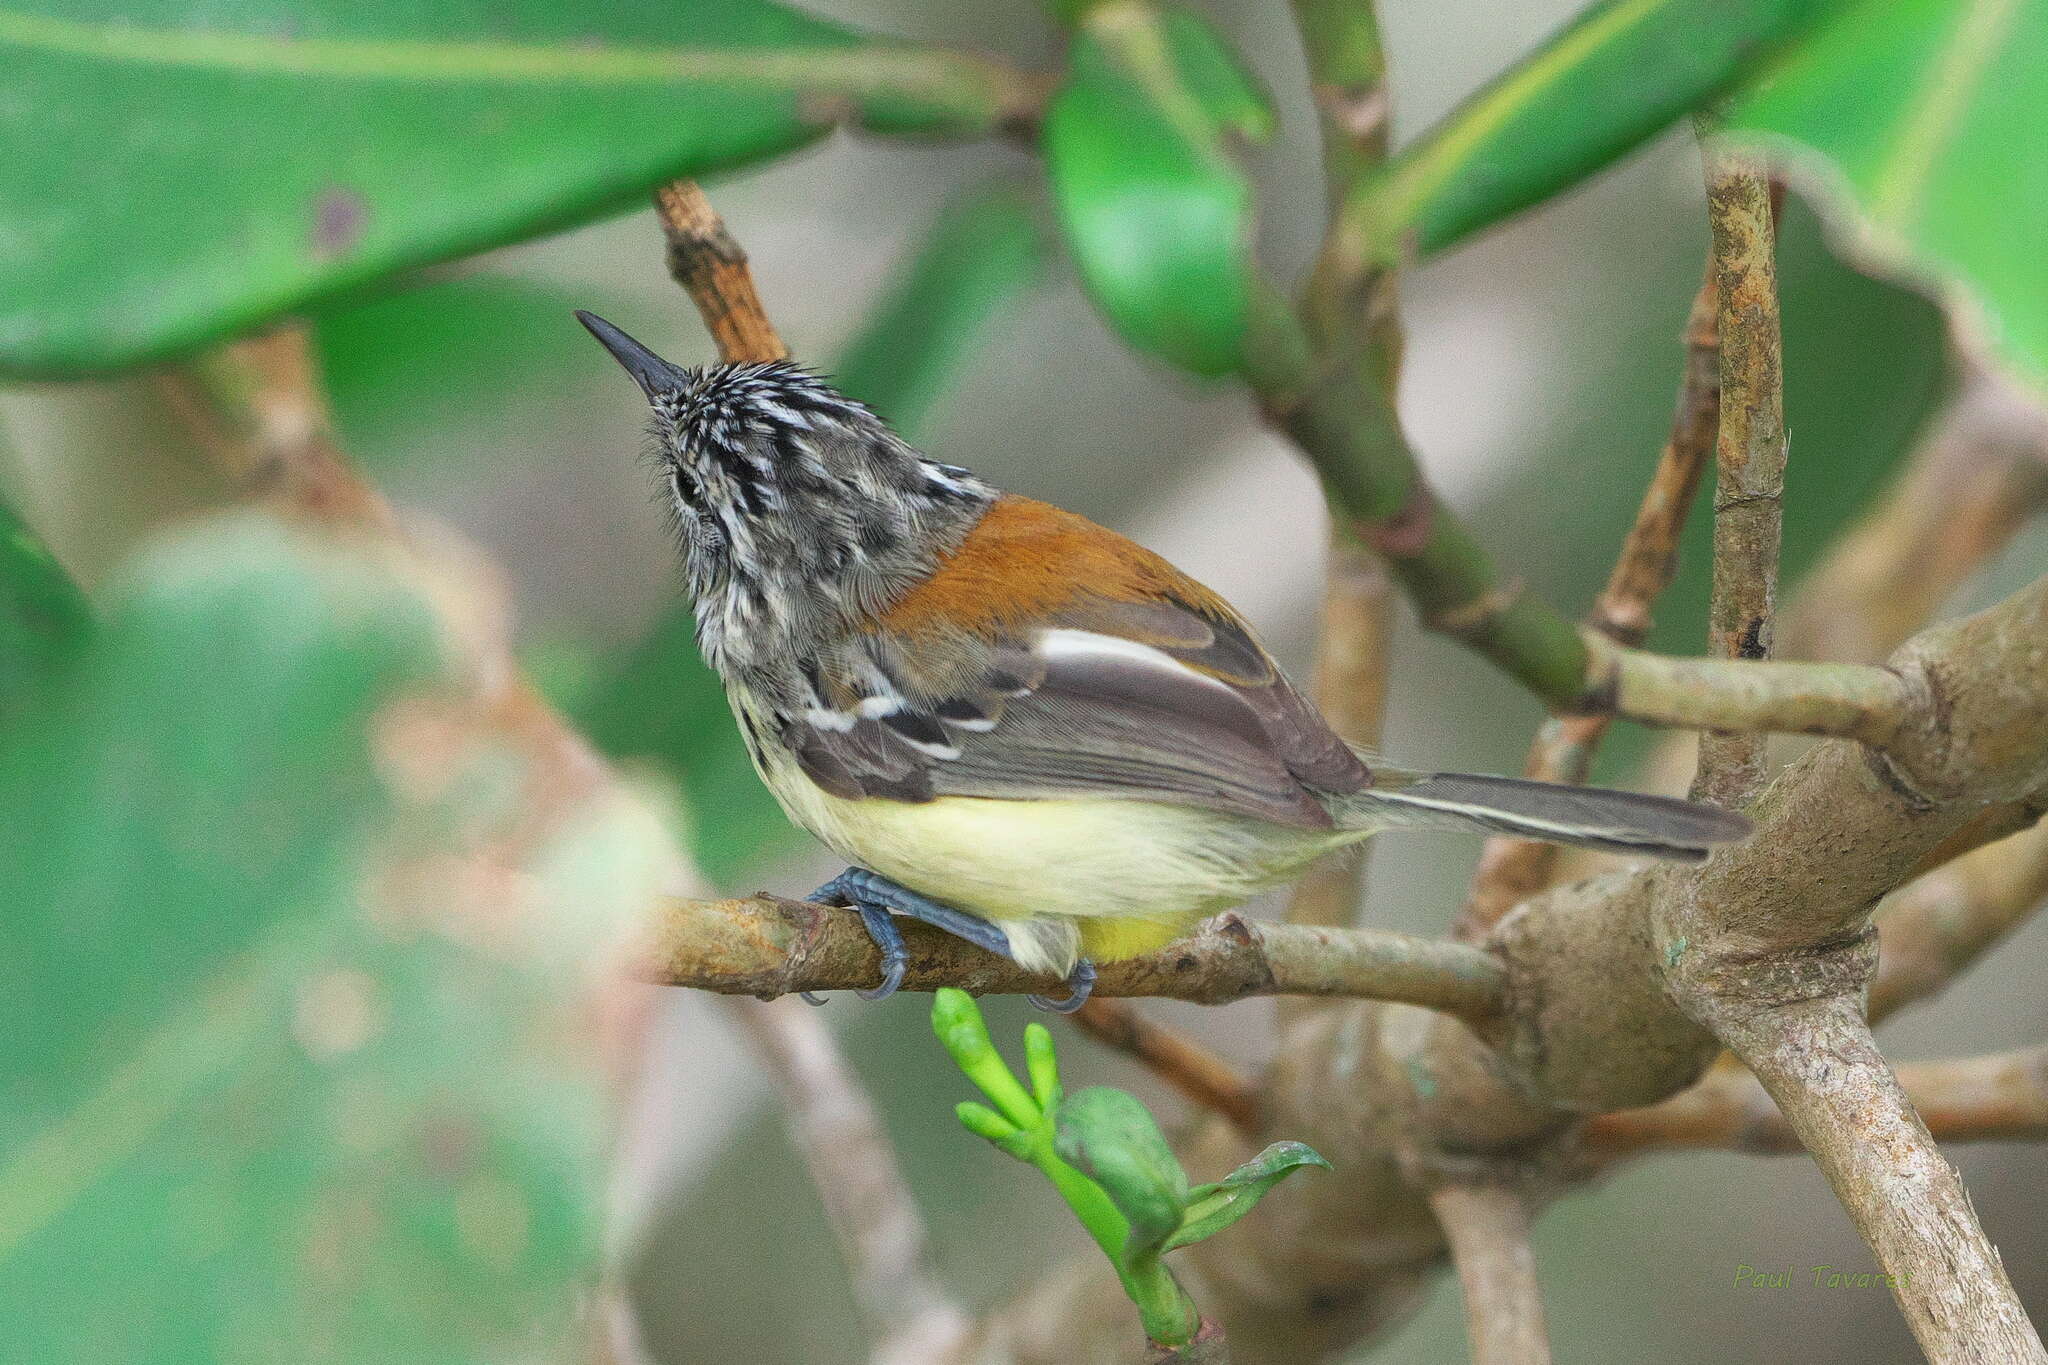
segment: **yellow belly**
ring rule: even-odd
[[[1095,798],[1012,800],[952,796],[925,803],[839,799],[820,790],[793,762],[772,760],[762,775],[789,816],[846,859],[956,908],[972,912],[1005,927],[1020,963],[1063,975],[1079,951],[1103,960],[1132,956],[1160,947],[1202,917],[1227,909],[1292,876],[1324,851],[1364,836],[1357,832],[1297,829],[1241,816],[1162,803]]]

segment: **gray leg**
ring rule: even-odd
[[[919,920],[1005,958],[1014,960],[1007,937],[994,923],[934,900],[867,869],[852,866],[810,896],[813,902],[847,904],[858,910],[883,959],[883,978],[879,987],[857,993],[864,999],[883,999],[896,991],[908,966],[908,953],[891,913]],[[1094,982],[1095,970],[1092,962],[1082,959],[1068,979],[1070,998],[1056,1003],[1037,996],[1029,997],[1040,1007],[1064,1013],[1080,1008]],[[808,991],[803,998],[816,1005],[823,1001]]]

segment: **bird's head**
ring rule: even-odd
[[[786,602],[841,597],[866,603],[882,600],[931,567],[983,513],[995,491],[965,470],[923,458],[864,405],[840,393],[822,378],[789,361],[685,367],[673,365],[603,318],[581,310],[576,315],[638,384],[651,406],[651,436],[660,474],[675,509],[690,586],[699,599],[755,586]]]

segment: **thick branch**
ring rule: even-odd
[[[1588,644],[1604,677],[1615,713],[1648,723],[1689,728],[1712,727],[1750,738],[1776,732],[1851,738],[1882,749],[1907,722],[1916,701],[1906,680],[1882,667],[1846,664],[1675,658],[1615,646],[1589,631]]]
[[[1599,1162],[1664,1150],[1719,1150],[1778,1156],[1803,1151],[1802,1145],[1768,1093],[1752,1074],[1729,1058],[1691,1088],[1655,1106],[1598,1116],[1587,1124],[1582,1138],[1587,1155]],[[2048,1048],[2036,1047],[2007,1053],[1899,1065],[1897,1080],[1937,1141],[1952,1142],[2048,1139]]]
[[[1225,914],[1205,930],[1149,955],[1102,964],[1094,992],[1101,997],[1158,996],[1214,1005],[1257,995],[1292,994],[1398,1000],[1481,1019],[1501,1005],[1502,972],[1490,955],[1473,947],[1387,931],[1335,929],[1256,922]],[[765,998],[793,992],[846,990],[873,986],[879,977],[879,953],[852,912],[761,895],[747,900],[674,900],[666,906],[640,956],[638,975],[648,981]],[[926,925],[903,926],[911,958],[903,989],[927,992],[949,984],[978,994],[1046,992],[1059,984]]]
[[[1759,1012],[1737,1011],[1723,1017],[1717,1032],[1753,1071],[1820,1168],[1876,1256],[1922,1350],[1935,1365],[1990,1361],[2044,1362],[2048,1357],[1978,1220],[1961,1183],[1878,1050],[1853,996],[1838,994]]]
[[[1430,1205],[1442,1226],[1463,1291],[1472,1365],[1547,1365],[1552,1359],[1531,1245],[1528,1203],[1522,1192],[1504,1184],[1451,1184],[1439,1185],[1429,1196]]]
[[[819,1014],[796,1001],[756,1002],[733,1000],[729,1013],[757,1046],[784,1102],[790,1133],[820,1195],[848,1269],[855,1298],[875,1344],[874,1364],[917,1365],[951,1350],[967,1329],[967,1318],[938,1285],[927,1261],[925,1227],[880,1119]]]
[[[1706,143],[1707,191],[1717,303],[1721,382],[1716,453],[1713,574],[1708,654],[1723,659],[1761,660],[1771,655],[1780,544],[1786,443],[1782,409],[1782,364],[1771,186],[1760,162],[1710,143]],[[1760,734],[1722,732],[1702,736],[1695,796],[1732,806],[1742,804],[1763,785],[1765,748]]]
[[[1241,1070],[1192,1039],[1145,1016],[1126,1001],[1094,996],[1073,1016],[1074,1023],[1101,1042],[1135,1059],[1193,1104],[1218,1114],[1247,1136],[1258,1130],[1258,1094],[1256,1085]]]

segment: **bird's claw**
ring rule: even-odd
[[[1069,992],[1065,999],[1055,1000],[1035,993],[1027,997],[1030,1003],[1039,1010],[1065,1015],[1077,1012],[1090,997],[1097,975],[1095,964],[1085,956],[1077,961],[1066,982]]]

